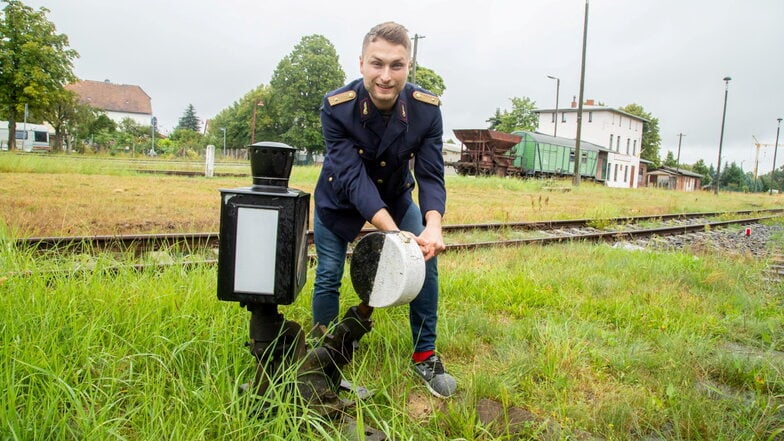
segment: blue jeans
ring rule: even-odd
[[[331,325],[337,321],[339,310],[339,295],[346,257],[348,243],[333,233],[323,225],[315,212],[314,217],[314,239],[318,260],[312,302],[313,324]],[[426,262],[426,273],[423,287],[419,294],[409,305],[409,319],[415,353],[435,349],[438,294],[438,281],[437,258],[433,257]],[[406,212],[403,219],[398,227],[403,231],[408,231],[418,235],[424,230],[420,209],[413,202]]]

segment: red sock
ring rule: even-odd
[[[426,360],[432,355],[435,353],[434,350],[427,350],[429,351],[418,352],[414,352],[412,356],[412,359],[414,363],[419,363]]]

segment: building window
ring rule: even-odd
[[[557,116],[555,112],[551,114],[551,123],[555,123],[556,119],[556,115]]]
[[[628,155],[630,151],[630,138],[627,138],[626,149],[626,154]]]
[[[617,181],[618,179],[618,164],[614,164],[614,170],[613,181]]]
[[[561,117],[561,122],[564,123],[566,122],[566,116],[565,118],[566,112],[562,112]]]
[[[622,116],[619,115],[619,120],[618,122],[619,128],[622,124]]]
[[[629,129],[632,129],[632,121],[633,120],[629,119]]]
[[[589,123],[592,122],[592,113],[590,110],[588,113],[588,121]]]
[[[610,134],[609,148],[612,149],[614,139],[614,135],[612,134]]]
[[[629,168],[630,167],[626,166],[624,168],[624,183],[628,182],[628,174]]]
[[[637,140],[634,140],[633,142],[633,146],[632,155],[635,155],[636,157],[636,146]]]

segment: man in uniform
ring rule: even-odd
[[[437,255],[445,249],[441,225],[446,199],[442,150],[442,121],[439,98],[407,81],[411,60],[411,45],[407,30],[397,23],[385,22],[372,28],[364,38],[360,66],[362,77],[335,91],[328,93],[322,105],[321,114],[326,151],[323,167],[315,189],[314,238],[318,259],[312,304],[314,325],[323,328],[335,324],[339,311],[339,293],[348,243],[355,239],[367,220],[380,231],[406,231],[412,233],[426,259],[426,276],[422,290],[409,306],[409,318],[414,347],[412,358],[412,368],[434,395],[444,398],[451,396],[457,389],[455,378],[447,373],[435,351],[438,293]],[[362,324],[351,335],[352,343],[370,330],[372,308],[364,303],[349,310],[343,320],[352,319]],[[412,161],[419,192],[419,207],[413,202],[412,193],[415,183],[409,165]]]

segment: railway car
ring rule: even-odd
[[[500,176],[519,175],[520,171],[513,166],[514,159],[509,150],[521,141],[521,136],[487,129],[459,129],[454,131],[455,135],[462,144],[460,156],[460,160],[454,165],[458,175],[495,175]]]
[[[524,171],[524,175],[541,176],[573,175],[575,167],[575,147],[576,141],[572,139],[556,137],[539,133],[518,131],[512,133],[521,137],[521,141],[511,149],[511,153],[514,158],[514,166]],[[603,147],[582,140],[580,144],[580,162],[579,171],[582,177],[602,181],[606,180],[606,167],[609,150]]]
[[[575,140],[550,136],[534,132],[516,131],[511,134],[485,129],[461,129],[453,131],[462,144],[460,160],[454,166],[459,175],[489,175],[519,177],[539,177],[572,175],[574,171],[575,151]],[[606,178],[606,167],[609,149],[583,141],[580,147],[580,173],[582,177],[603,182]]]
[[[51,151],[51,146],[50,140],[52,132],[51,128],[47,125],[17,122],[15,136],[17,149],[23,151],[29,152],[38,151]],[[0,150],[8,150],[8,145],[9,124],[8,121],[0,121]]]

